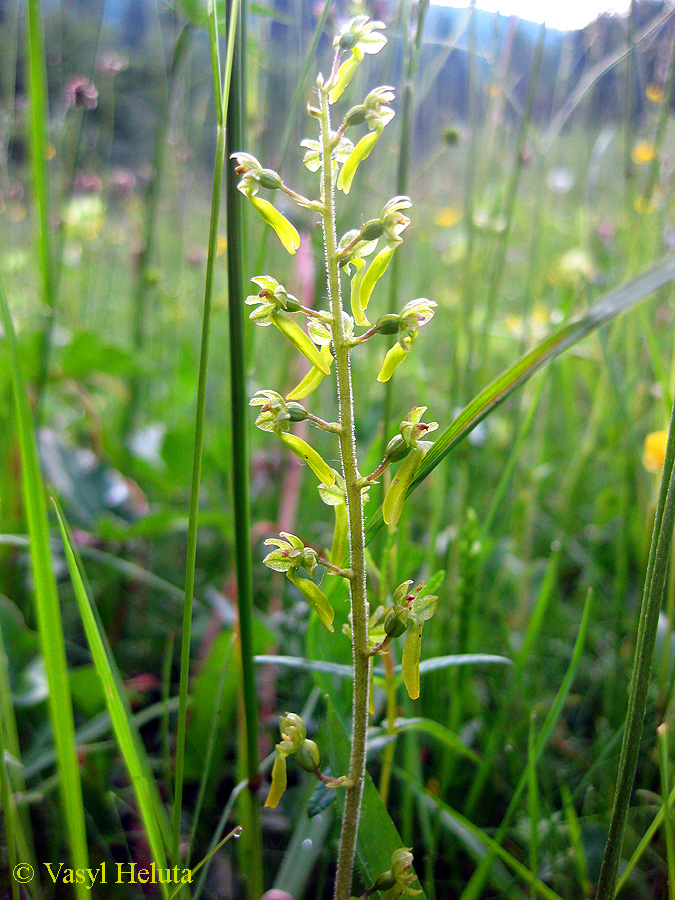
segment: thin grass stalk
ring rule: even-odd
[[[635,173],[631,157],[633,139],[632,126],[634,85],[633,60],[635,52],[635,31],[636,9],[635,0],[631,0],[628,18],[628,31],[627,40],[628,52],[626,60],[624,111],[624,142],[623,146],[624,180],[624,197],[626,222],[632,236],[633,232],[630,227],[635,213],[634,205],[635,195]],[[631,250],[635,243],[631,238]]]
[[[465,363],[455,391],[455,399],[461,403],[471,394],[471,373],[473,365],[474,334],[472,324],[475,279],[473,269],[476,231],[474,217],[476,162],[478,155],[477,82],[477,40],[476,9],[475,0],[472,0],[469,25],[468,78],[467,93],[468,97],[469,151],[466,164],[464,202],[464,227],[466,242],[466,252],[461,301],[462,318],[461,323],[465,345]]]
[[[651,544],[637,634],[633,669],[629,690],[628,706],[610,825],[595,900],[611,900],[614,893],[638,757],[647,702],[651,670],[659,613],[663,597],[675,519],[675,404],[673,405],[662,479]]]
[[[547,610],[555,588],[559,567],[561,551],[557,549],[552,552],[525,634],[523,642],[515,658],[509,685],[505,693],[498,715],[490,727],[488,740],[479,769],[476,774],[466,802],[466,814],[472,816],[488,779],[495,769],[495,760],[504,742],[504,733],[508,727],[509,717],[513,715],[513,705],[522,683],[521,676],[532,654],[544,623]]]
[[[259,781],[258,721],[255,671],[253,661],[252,620],[252,591],[248,454],[248,397],[246,384],[245,323],[243,300],[244,289],[243,284],[244,228],[241,193],[236,189],[238,179],[233,167],[228,167],[226,175],[226,193],[228,237],[228,305],[230,332],[230,359],[232,438],[232,472],[240,637],[242,660],[242,675],[247,734],[247,775],[252,791]],[[243,57],[245,8],[242,4],[239,14],[239,31],[237,35],[227,118],[227,149],[230,154],[245,143],[243,119],[244,105],[244,84]],[[233,0],[230,10],[236,5]]]
[[[39,464],[35,430],[21,369],[15,333],[3,286],[0,280],[0,310],[4,324],[5,340],[9,351],[17,428],[21,455],[21,479],[30,543],[36,614],[41,648],[49,690],[48,703],[53,732],[65,825],[64,830],[74,868],[87,869],[88,860],[82,791],[76,747],[74,721],[62,622],[52,557],[44,487]],[[81,900],[89,896],[84,885],[76,885],[76,897]]]
[[[5,752],[3,728],[0,722],[0,802],[2,806],[7,862],[10,871],[14,873],[20,851],[21,838],[20,836],[21,826],[18,820],[17,812],[7,767],[7,756]],[[20,900],[19,891],[19,883],[12,876],[11,892],[12,900]]]
[[[622,61],[631,52],[631,48],[622,47],[608,54],[583,75],[553,118],[539,144],[540,152],[547,154],[570,118],[586,96],[603,76]],[[639,31],[634,35],[633,46],[636,49],[656,35],[672,17],[673,13],[671,7],[666,7],[662,13],[656,15]]]
[[[665,815],[671,815],[672,808],[675,804],[675,786],[671,790],[664,805],[660,806],[654,818],[643,834],[635,850],[624,868],[615,888],[614,896],[617,897],[626,883],[629,879],[635,867],[649,846],[654,836],[663,823]]]
[[[528,764],[517,784],[501,823],[494,836],[494,845],[500,846],[506,835],[507,830],[528,782],[528,767],[537,764],[548,741],[568,695],[583,653],[593,604],[593,592],[589,590],[577,636],[568,668],[551,707],[546,716]],[[460,900],[478,900],[489,875],[496,853],[492,845],[472,876],[461,895]]]
[[[539,791],[536,766],[534,758],[535,738],[535,728],[536,714],[531,712],[528,735],[528,814],[530,827],[529,844],[529,862],[531,874],[536,880],[538,869],[539,843],[538,835],[539,813]],[[538,893],[536,884],[533,880],[530,893],[531,900],[537,900]]]
[[[21,758],[9,677],[8,662],[1,628],[0,631],[0,801],[4,814],[5,841],[9,870],[13,872],[17,862],[29,863],[35,872],[39,872],[36,861],[32,830],[27,808],[17,808],[15,793],[24,794],[26,788]],[[12,878],[12,900],[19,900],[19,883]],[[38,877],[31,886],[36,896],[42,896],[41,888]],[[10,760],[14,763],[13,779],[10,775],[8,764]]]
[[[31,165],[34,199],[37,209],[37,241],[42,300],[47,312],[47,316],[43,330],[40,358],[41,371],[38,380],[38,384],[44,383],[48,366],[50,340],[55,312],[56,298],[56,283],[51,231],[50,195],[48,165],[48,137],[49,115],[42,15],[40,0],[29,0],[27,6],[29,91],[30,101],[30,127]]]
[[[35,385],[35,414],[38,428],[41,422],[42,404],[45,386],[48,378],[52,346],[52,338],[56,315],[56,308],[63,265],[63,252],[66,234],[66,222],[60,219],[56,233],[52,259],[53,272],[52,279],[53,305],[44,328],[42,352],[40,358],[40,366]],[[72,195],[80,153],[83,131],[84,110],[79,109],[75,111],[77,117],[75,138],[66,169],[67,173],[62,193],[61,202]],[[105,1],[100,4],[94,51],[91,63],[89,79],[93,80],[96,61],[99,49]]]
[[[8,778],[7,784],[10,795],[15,788],[17,794],[25,794],[26,790],[25,774],[23,766],[9,673],[9,663],[1,627],[0,630],[0,744],[0,758],[4,759],[5,750],[18,764],[11,777],[3,762],[0,763]],[[12,826],[16,837],[16,847],[20,860],[31,864],[34,871],[38,872],[31,820],[27,807],[17,808],[12,795],[6,803],[2,799],[7,818],[11,815],[16,816],[16,821],[6,823],[8,850],[11,839],[9,831]],[[36,895],[42,894],[38,876],[34,881]]]
[[[664,815],[664,829],[666,841],[666,845],[668,880],[668,899],[672,900],[675,896],[675,842],[672,819],[668,810],[668,801],[670,790],[670,780],[668,750],[668,725],[664,721],[657,729],[658,752]]]
[[[238,1],[233,0],[229,22],[227,54],[225,73],[225,91],[221,85],[217,23],[215,2],[209,2],[209,29],[218,122],[208,246],[196,408],[186,563],[185,589],[183,606],[178,718],[176,744],[174,802],[172,821],[172,859],[175,865],[180,861],[180,835],[185,755],[191,639],[192,607],[195,581],[196,553],[206,394],[212,304],[215,282],[215,270],[225,154],[225,121],[237,18]]]
[[[543,23],[533,53],[525,105],[521,119],[520,128],[516,144],[516,153],[510,178],[508,184],[504,213],[505,217],[505,227],[498,239],[498,245],[494,260],[486,299],[485,316],[482,327],[480,352],[484,368],[488,350],[490,327],[494,316],[495,306],[501,285],[505,267],[504,263],[514,216],[516,200],[525,157],[524,152],[528,134],[543,55],[546,27]]]
[[[248,788],[248,781],[244,779],[238,783],[232,791],[225,806],[222,811],[210,844],[206,863],[195,888],[193,900],[199,900],[203,891],[210,866],[209,862],[212,857],[212,851],[221,839],[223,833],[238,799]],[[301,713],[301,719],[306,720],[312,717],[318,700],[321,693],[315,688]],[[271,769],[277,753],[273,752],[260,762],[259,771],[261,775]]]
[[[233,166],[228,166],[226,177],[228,292],[228,304],[230,347],[230,386],[232,449],[232,484],[235,530],[235,564],[236,568],[243,711],[245,726],[243,763],[250,790],[242,797],[241,808],[244,818],[244,842],[242,853],[248,864],[248,896],[256,900],[263,892],[262,840],[259,805],[256,796],[260,785],[259,758],[259,725],[253,638],[253,592],[250,538],[251,531],[250,516],[248,432],[248,398],[246,380],[246,335],[244,309],[244,257],[245,239],[242,195],[237,189],[237,177]],[[226,147],[228,157],[246,144],[244,123],[245,91],[246,2],[228,1],[230,15],[238,15],[226,123]]]
[[[403,91],[401,107],[401,125],[396,187],[396,194],[402,196],[407,194],[410,168],[410,150],[413,126],[413,111],[414,93],[426,16],[430,0],[421,0],[416,9],[416,29],[413,42],[408,39],[408,29],[405,30],[405,60],[403,80]],[[397,312],[399,305],[399,297],[400,253],[396,253],[390,265],[391,272],[388,308],[389,313]],[[388,442],[391,422],[394,383],[391,378],[386,384],[383,411],[382,456]],[[383,498],[384,485],[381,490]]]
[[[306,95],[311,64],[316,54],[322,33],[332,8],[333,0],[326,0],[316,26],[311,45],[306,58],[302,73],[298,81],[297,86],[286,115],[287,119],[281,142],[281,151],[278,166],[279,172],[283,169],[289,153],[295,127],[296,115],[303,99]],[[267,241],[270,231],[270,227],[265,227],[262,232],[258,249],[255,268],[256,271],[262,271],[264,267],[265,255]]]
[[[152,164],[152,176],[147,186],[146,195],[144,230],[140,254],[136,265],[132,312],[132,348],[136,357],[142,353],[145,341],[145,323],[147,316],[147,302],[149,291],[148,269],[155,249],[159,201],[166,158],[167,134],[171,118],[171,110],[180,71],[190,46],[193,29],[189,23],[183,27],[175,42],[165,100],[155,134]],[[135,424],[140,396],[141,376],[135,373],[129,381],[129,396],[122,427],[123,436],[128,436]]]
[[[226,660],[221,674],[214,708],[215,712],[209,732],[203,763],[197,799],[192,819],[191,830],[186,852],[186,860],[190,860],[191,852],[195,839],[200,816],[211,772],[216,738],[221,718],[221,710],[223,691],[229,667],[230,657],[236,636],[232,634]]]

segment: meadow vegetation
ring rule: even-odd
[[[316,73],[330,85],[335,37],[349,32],[348,10],[179,3],[153,6],[142,45],[123,44],[116,24],[31,1],[0,4],[0,691],[0,885],[10,898],[91,897],[84,885],[55,886],[43,862],[192,868],[194,879],[180,896],[282,900],[333,897],[342,809],[351,783],[352,675],[346,523],[335,428],[309,428],[345,420],[331,375],[319,372],[345,335],[299,336],[298,302],[319,331],[330,327],[321,202],[316,167],[302,163],[326,115]],[[667,898],[675,891],[675,844],[671,819],[675,661],[675,574],[668,567],[673,524],[673,447],[666,446],[674,395],[675,125],[672,115],[675,17],[669,7],[637,3],[608,46],[591,41],[581,69],[571,65],[579,35],[561,40],[554,67],[549,34],[536,30],[524,45],[468,9],[446,37],[426,32],[427,3],[368,8],[388,42],[363,60],[332,107],[332,129],[378,85],[377,123],[354,127],[353,141],[383,131],[337,206],[337,237],[363,228],[396,249],[367,306],[351,303],[350,279],[368,272],[358,258],[341,278],[346,313],[376,322],[423,297],[424,329],[390,322],[350,354],[358,473],[379,473],[367,487],[363,557],[371,613],[395,606],[374,658],[364,785],[353,884],[344,863],[338,897],[430,898]],[[397,433],[407,443],[421,415],[440,424],[403,476],[411,489],[405,504],[383,459]],[[444,66],[459,58],[463,103],[445,106]],[[141,884],[110,883],[93,891],[100,898],[145,896]],[[399,630],[420,631],[425,619],[419,674]],[[39,877],[21,888],[10,872],[18,862],[33,863]],[[598,114],[612,74],[612,113]],[[167,900],[175,884],[155,889]]]

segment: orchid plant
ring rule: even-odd
[[[369,476],[360,475],[356,448],[355,413],[349,356],[363,344],[380,336],[397,338],[385,354],[377,380],[387,382],[409,354],[421,328],[433,318],[436,303],[424,297],[410,301],[396,314],[382,315],[372,325],[368,318],[371,298],[403,238],[412,201],[399,195],[386,202],[379,215],[339,237],[336,227],[336,190],[348,194],[393,113],[394,89],[384,85],[370,91],[363,102],[348,109],[336,131],[331,123],[332,107],[338,102],[365,55],[378,53],[386,43],[382,23],[359,14],[335,37],[333,66],[327,80],[320,73],[316,82],[316,105],[308,105],[308,115],[318,122],[319,138],[303,140],[305,167],[319,175],[319,199],[308,199],[286,185],[278,173],[264,167],[249,152],[234,153],[240,189],[291,255],[299,248],[299,234],[293,225],[271,202],[259,196],[261,190],[280,191],[321,218],[327,271],[328,303],[326,310],[307,308],[271,276],[261,275],[251,279],[258,290],[245,301],[254,308],[249,317],[260,326],[274,325],[312,365],[308,375],[284,397],[272,389],[259,390],[250,402],[259,409],[256,426],[273,434],[294,454],[305,461],[317,478],[319,495],[335,514],[334,536],[329,559],[306,546],[300,537],[286,533],[265,542],[273,548],[263,560],[269,568],[284,573],[305,598],[329,632],[334,630],[335,613],[327,596],[312,578],[318,566],[348,582],[351,608],[347,627],[352,639],[354,683],[350,772],[335,778],[321,773],[319,747],[306,737],[306,726],[296,713],[286,713],[280,720],[282,739],[276,746],[276,760],[266,806],[277,806],[286,786],[286,761],[288,756],[329,786],[346,791],[335,885],[335,900],[349,900],[364,782],[371,684],[371,662],[375,655],[388,653],[394,640],[407,634],[402,659],[404,681],[411,699],[420,696],[419,666],[423,625],[436,611],[437,596],[424,594],[426,585],[406,581],[395,590],[389,608],[380,607],[371,615],[367,590],[364,527],[364,494],[390,466],[400,464],[388,487],[383,504],[383,519],[390,527],[399,522],[407,492],[431,443],[425,439],[438,425],[421,421],[427,407],[415,406],[400,423],[400,432],[389,441],[381,464]],[[394,854],[391,865],[362,896],[382,890],[389,900],[413,893],[412,854],[403,847]],[[335,471],[309,443],[292,432],[293,424],[303,421],[335,435],[340,448],[341,471]],[[302,404],[332,372],[337,392],[339,421],[327,422]],[[343,285],[349,296],[348,311],[343,302]]]

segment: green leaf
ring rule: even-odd
[[[424,450],[415,447],[400,465],[398,470],[391,482],[385,497],[382,508],[383,520],[389,525],[396,525],[400,518],[408,489],[417,471],[424,456]]]
[[[74,554],[60,509],[54,499],[55,508],[69,571],[85,632],[96,670],[102,685],[115,736],[137,798],[140,814],[154,860],[159,868],[165,868],[167,864],[163,837],[169,839],[169,827],[141,739],[132,722],[130,712],[123,698],[123,690],[120,677],[108,651],[88,597],[80,571],[80,565]],[[164,886],[163,894],[168,897],[168,890]]]
[[[310,363],[324,374],[330,374],[330,362],[298,324],[292,320],[280,315],[272,314],[271,319],[273,323],[296,348],[307,358]]]
[[[315,584],[311,580],[299,577],[296,572],[289,570],[286,574],[289,579],[298,589],[316,612],[321,622],[331,632],[335,631],[332,622],[334,619],[334,611],[329,601],[321,589]]]
[[[366,770],[356,851],[356,859],[365,884],[369,886],[373,884],[379,875],[390,869],[392,853],[405,846],[368,772]],[[329,744],[328,748],[331,767],[334,774],[341,774],[349,771],[351,745],[347,731],[340,717],[332,705],[330,698],[326,697],[328,716]],[[344,809],[345,795],[344,791],[336,791],[336,798],[340,809]],[[425,895],[422,891],[419,895],[421,900],[425,900]]]
[[[432,737],[447,748],[478,763],[480,760],[477,754],[463,743],[457,735],[445,726],[431,719],[421,718],[395,719],[394,728],[395,733],[410,731],[421,732]]]
[[[429,810],[439,814],[439,819],[444,828],[454,835],[464,834],[472,839],[471,841],[464,840],[465,846],[472,851],[472,855],[492,858],[496,856],[518,877],[527,884],[535,888],[535,895],[540,895],[547,900],[562,900],[562,898],[533,874],[517,859],[468,819],[450,807],[438,797],[430,793],[418,784],[406,773],[396,767],[396,774],[425,804]],[[493,874],[493,879],[501,885],[502,890],[508,890],[509,880]],[[477,845],[481,849],[476,853]]]
[[[360,163],[368,157],[377,142],[382,131],[381,128],[367,134],[357,143],[344,164],[338,176],[337,185],[338,189],[342,190],[345,194],[349,194],[354,176]]]
[[[255,663],[261,665],[277,665],[282,667],[304,671],[314,671],[336,676],[347,679],[353,679],[353,670],[351,665],[341,664],[320,660],[313,660],[305,658],[284,656],[277,656],[257,655],[253,658]]]
[[[394,247],[386,247],[378,253],[371,263],[364,277],[360,287],[359,298],[360,307],[364,310],[366,309],[375,286],[377,282],[383,275],[387,268],[396,248]]]
[[[251,195],[247,195],[251,203],[266,223],[272,227],[281,241],[288,253],[292,255],[296,252],[300,245],[300,240],[298,232],[295,228],[270,202],[259,197]]]
[[[322,483],[330,485],[334,483],[335,479],[335,472],[311,446],[301,438],[293,434],[281,432],[279,436],[282,441],[294,454],[307,463]]]
[[[193,25],[200,27],[206,26],[206,7],[198,0],[178,0],[178,4],[181,11],[185,18]]]
[[[33,421],[21,370],[15,332],[3,287],[0,280],[0,309],[4,325],[5,340],[9,350],[16,420],[21,460],[21,475],[24,503],[29,532],[36,613],[41,647],[49,689],[49,711],[54,737],[64,817],[64,830],[70,849],[72,864],[77,868],[87,868],[88,856],[81,783],[76,749],[74,723],[62,622],[52,556],[43,481],[40,469]],[[77,897],[84,898],[88,893],[77,887]]]
[[[588,334],[630,308],[675,279],[675,256],[669,255],[626,284],[612,290],[599,299],[586,314],[562,327],[507,369],[477,395],[439,436],[426,456],[409,491],[415,490],[451,450],[473,430],[482,420],[534,374],[551,360],[581,340]],[[369,543],[382,526],[384,520],[381,510],[369,520],[366,532],[366,543]]]

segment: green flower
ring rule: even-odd
[[[413,857],[410,848],[400,848],[392,854],[390,870],[378,878],[376,885],[382,878],[381,889],[386,889],[383,900],[399,900],[403,895],[412,896],[422,894],[421,890],[412,888],[411,884],[416,878],[415,873],[407,871],[412,865]]]
[[[296,297],[286,291],[285,287],[268,275],[254,277],[251,281],[260,288],[259,294],[248,296],[245,302],[248,305],[255,305],[259,308],[252,311],[249,317],[259,325],[266,326],[273,324],[273,316],[281,311],[292,312],[298,311],[301,307],[300,303]]]
[[[418,334],[418,329],[428,323],[433,317],[437,304],[425,298],[419,298],[406,304],[397,317],[398,342],[387,353],[377,380],[383,383],[390,379],[394,371],[407,356]],[[378,323],[378,330],[382,333],[392,333],[393,317],[389,315],[382,318]]]
[[[310,172],[316,172],[321,168],[322,152],[321,142],[309,139],[304,139],[299,145],[307,150],[303,159],[303,163]],[[338,144],[334,149],[332,154],[334,167],[344,164],[353,150],[354,146],[351,140],[344,136],[342,136]]]
[[[261,410],[254,424],[263,431],[269,431],[277,433],[287,431],[290,423],[302,421],[306,419],[308,415],[305,409],[299,403],[286,401],[279,393],[269,390],[259,390],[249,402],[249,406],[260,406]]]
[[[382,513],[385,524],[394,525],[399,521],[406,495],[424,456],[433,443],[420,438],[438,428],[437,422],[427,424],[420,421],[427,407],[416,407],[411,410],[406,419],[401,422],[400,433],[405,444],[408,448],[408,452],[391,482],[384,499]],[[403,452],[403,447],[398,446],[397,453]]]
[[[360,49],[363,53],[372,55],[378,53],[386,43],[386,38],[378,31],[386,26],[380,21],[370,20],[367,15],[358,15],[349,22],[335,38],[333,43],[334,49],[348,50]]]
[[[307,548],[297,536],[282,531],[280,538],[270,538],[265,541],[265,545],[277,547],[263,559],[263,564],[275,571],[284,572],[288,578],[300,592],[317,614],[321,622],[329,631],[333,631],[334,610],[322,590],[310,580],[299,576],[298,571],[302,567],[312,576],[319,563],[317,553],[311,548]]]
[[[306,727],[300,716],[294,713],[288,713],[280,718],[280,728],[282,739],[275,747],[276,756],[272,774],[272,781],[269,793],[264,805],[273,808],[277,806],[287,786],[286,761],[287,756],[295,755],[299,765],[307,771],[317,773],[320,763],[320,753],[317,744],[306,737]]]
[[[286,291],[285,287],[269,276],[259,276],[251,280],[261,288],[258,294],[247,297],[245,304],[258,306],[250,315],[251,319],[264,328],[272,324],[278,328],[296,349],[304,355],[312,365],[325,374],[330,371],[330,363],[325,354],[321,354],[312,341],[298,324],[281,314],[285,312],[292,313],[303,309],[297,298]]]
[[[390,245],[395,245],[402,242],[401,234],[407,227],[410,223],[410,219],[401,213],[401,210],[410,208],[413,202],[406,196],[396,196],[386,203],[381,212],[379,220],[382,226],[385,238]]]
[[[253,155],[243,152],[236,152],[230,157],[237,162],[235,172],[242,177],[237,187],[248,199],[265,222],[273,228],[285,248],[290,254],[294,254],[298,248],[300,243],[299,234],[293,225],[268,201],[256,196],[261,186],[270,189],[282,188],[283,184],[279,175],[272,170],[263,168],[259,161]]]
[[[365,54],[377,54],[386,43],[386,38],[377,30],[385,27],[380,21],[372,21],[365,15],[359,15],[351,20],[334,40],[335,53],[340,54],[344,51],[351,51],[350,56],[340,66],[338,70],[327,85],[329,103],[333,104],[342,94],[349,83]]]

